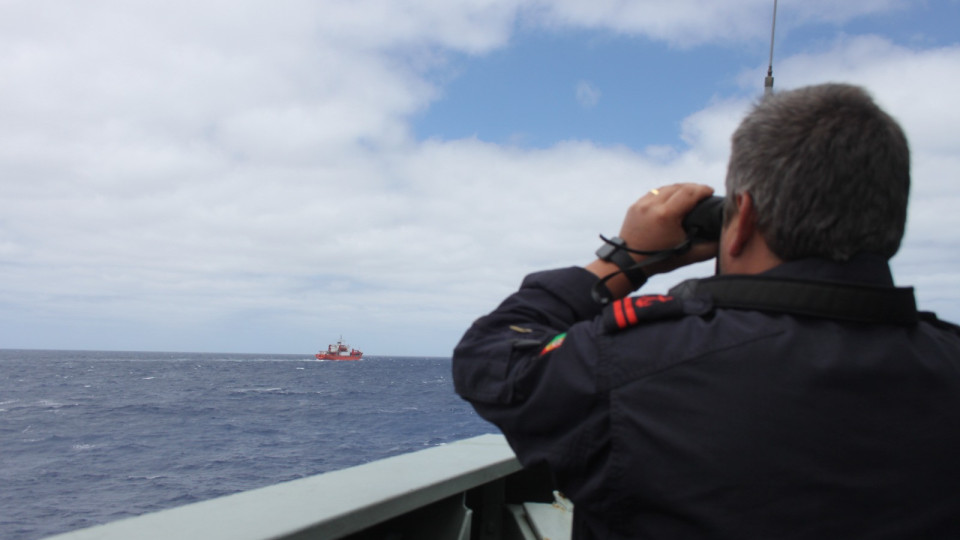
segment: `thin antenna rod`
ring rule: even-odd
[[[768,70],[764,83],[764,96],[772,94],[774,81],[773,72],[774,39],[775,35],[776,18],[777,6],[778,0],[774,0],[773,20],[772,24],[770,50]]]

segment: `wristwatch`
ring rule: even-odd
[[[604,243],[594,252],[599,259],[615,264],[628,279],[636,290],[648,280],[646,275],[638,264],[626,249],[626,244],[624,240],[617,236],[615,236]]]

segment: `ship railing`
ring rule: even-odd
[[[165,539],[246,540],[287,539],[292,540],[377,539],[528,540],[569,538],[573,506],[550,488],[547,471],[522,468],[502,435],[484,435],[353,467],[173,508],[54,536],[48,540],[142,540]]]

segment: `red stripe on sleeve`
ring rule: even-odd
[[[624,309],[624,303],[623,298],[619,300],[615,301],[612,307],[617,325],[620,329],[626,328],[627,324],[623,309]]]
[[[631,301],[625,301],[624,304],[624,312],[625,310],[627,320],[629,325],[635,325],[638,321],[634,303]]]

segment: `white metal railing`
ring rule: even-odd
[[[49,540],[158,540],[203,538],[211,540],[320,539],[344,538],[418,510],[434,506],[445,515],[440,519],[417,519],[454,533],[428,537],[470,538],[472,510],[464,505],[467,492],[507,477],[523,469],[501,435],[483,435],[350,468],[252,490],[54,536]],[[481,538],[493,536],[481,534]]]

